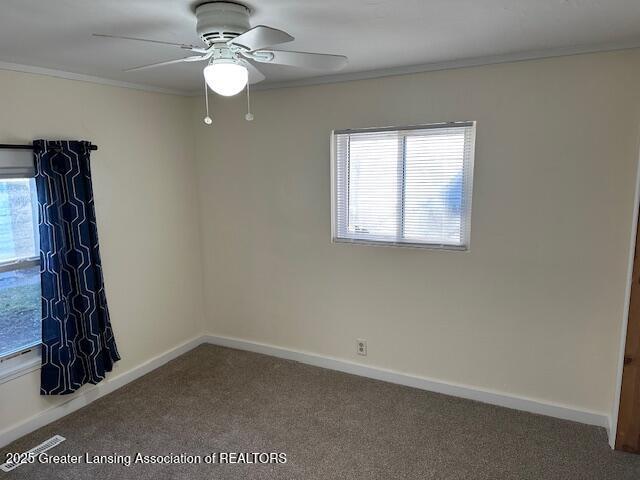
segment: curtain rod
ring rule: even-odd
[[[9,144],[0,144],[0,149],[5,149],[26,150],[31,150],[33,149],[33,145],[29,145]],[[90,151],[94,151],[98,150],[98,146],[94,145],[90,145]]]

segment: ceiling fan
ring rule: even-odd
[[[205,46],[198,46],[132,37],[102,34],[93,34],[97,37],[105,37],[175,46],[196,54],[182,58],[135,67],[124,71],[130,72],[186,62],[208,62],[203,71],[206,86],[222,96],[233,96],[244,90],[250,84],[258,83],[266,78],[253,63],[283,65],[312,70],[331,72],[342,69],[347,63],[347,56],[275,50],[269,47],[293,41],[294,37],[281,30],[262,25],[250,28],[250,9],[242,4],[223,1],[214,1],[201,4],[194,9],[197,22],[197,32]],[[209,119],[208,112],[204,122],[210,124]],[[249,111],[247,118],[251,115]]]

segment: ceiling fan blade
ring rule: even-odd
[[[148,39],[133,37],[123,36],[104,34],[91,34],[95,37],[110,38],[127,40],[159,44],[174,46],[184,49],[197,51],[201,50],[205,50],[193,45],[176,43],[164,41]]]
[[[251,51],[260,49],[292,41],[295,38],[283,31],[262,25],[258,25],[226,43],[244,47]]]
[[[348,60],[346,56],[301,52],[284,51],[272,50],[261,50],[254,53],[253,59],[258,62],[265,63],[292,66],[312,70],[335,71],[342,69],[347,65]]]
[[[206,60],[209,57],[205,55],[206,56],[194,56],[182,58],[161,62],[154,63],[135,67],[124,70],[125,72],[129,72],[136,71],[158,67],[168,65],[180,63],[185,62],[193,62]]]
[[[245,61],[244,64],[247,67],[249,76],[249,84],[253,84],[258,83],[266,79],[265,75],[260,72],[258,68],[249,61]]]

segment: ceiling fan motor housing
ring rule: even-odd
[[[229,2],[216,1],[202,4],[197,7],[195,11],[197,22],[197,32],[201,39],[208,45],[216,43],[225,43],[243,33],[251,28],[249,20],[250,14],[249,8],[241,4]]]

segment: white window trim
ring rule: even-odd
[[[0,384],[2,384],[36,370],[40,368],[41,364],[41,341],[30,344],[24,345],[17,349],[0,356]],[[8,262],[0,263],[0,272],[17,270],[41,264],[38,257],[28,259],[15,262]]]
[[[26,269],[35,266],[40,265],[40,257],[31,257],[23,260],[15,261],[4,262],[0,262],[0,273],[17,270]]]
[[[13,380],[33,371],[40,369],[41,363],[41,343],[39,343],[29,346],[25,346],[20,350],[7,355],[0,359],[0,384]]]
[[[422,243],[397,242],[381,240],[381,241],[362,239],[353,239],[337,237],[332,232],[332,243],[339,244],[350,244],[383,247],[408,248],[459,252],[470,252],[470,245],[461,245]]]
[[[352,129],[337,129],[332,131],[330,137],[330,175],[331,189],[330,193],[331,199],[331,242],[335,244],[347,244],[386,247],[396,247],[457,252],[470,252],[471,244],[471,215],[472,209],[475,159],[476,121],[462,121],[460,122],[446,122],[406,126],[402,127],[393,126]],[[472,181],[467,185],[468,205],[468,214],[469,231],[464,245],[400,242],[381,240],[357,239],[338,237],[336,220],[337,202],[337,190],[338,180],[336,170],[336,145],[335,136],[339,134],[352,133],[419,130],[433,128],[459,127],[472,126],[471,149],[471,156],[469,160],[469,175]]]
[[[17,350],[12,351],[0,356],[0,384],[13,380],[33,371],[40,369],[41,363],[41,341],[28,345],[23,345]],[[35,176],[32,157],[33,153],[29,151],[13,151],[1,150],[0,155],[0,178],[30,178]],[[32,267],[40,263],[39,256],[13,262],[0,262],[0,272],[15,270]]]

